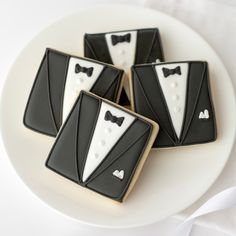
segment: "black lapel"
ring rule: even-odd
[[[85,164],[87,156],[92,139],[93,135],[96,125],[98,116],[100,111],[101,101],[100,99],[94,98],[96,97],[86,95],[86,93],[81,92],[80,95],[81,102],[79,112],[77,119],[78,119],[77,132],[77,151],[78,167],[81,185],[82,183],[82,177]]]
[[[143,96],[142,103],[138,108],[136,104],[135,110],[143,114],[150,114],[149,118],[155,120],[159,123],[161,128],[175,144],[177,138],[173,127],[169,113],[163,93],[159,83],[155,69],[153,66],[146,66],[144,67],[137,67],[133,69],[136,79],[133,78],[133,83],[135,87],[139,86],[138,90],[143,93],[141,94],[143,95],[137,94],[133,96]],[[144,112],[141,111],[144,110]]]
[[[124,155],[148,132],[150,133],[151,128],[150,124],[145,123],[136,118],[126,131],[119,139],[116,144],[113,147],[108,154],[97,168],[88,179],[85,184],[87,184],[95,178],[105,170],[113,163]],[[131,161],[130,158],[129,161]]]
[[[46,162],[46,166],[54,171],[75,182],[78,183],[79,179],[78,165],[77,154],[77,142],[78,120],[81,104],[81,98],[75,104],[72,109],[68,117],[60,131],[54,144],[49,154],[48,158]]]
[[[48,64],[48,51],[47,49],[42,60],[39,68],[32,88],[30,94],[26,107],[24,118],[24,124],[31,129],[47,134],[47,135],[56,136],[58,130],[57,129],[54,118],[51,103],[49,91]]]
[[[52,108],[55,121],[58,131],[62,123],[62,111],[63,105],[64,89],[68,66],[70,56],[68,56],[62,53],[49,49],[48,52],[48,64],[49,86],[49,90],[51,101]]]
[[[159,30],[158,29],[154,29],[155,35],[154,33],[154,38],[152,42],[152,46],[149,53],[147,58],[146,63],[149,63],[156,62],[157,58],[158,59],[162,62],[164,61],[164,55],[162,46],[161,39],[159,32]]]
[[[188,78],[186,94],[186,99],[185,114],[184,118],[183,127],[181,134],[181,142],[183,142],[191,123],[196,107],[202,84],[204,76],[206,72],[206,64],[201,62],[191,62],[190,64],[189,62]]]
[[[85,34],[84,39],[84,53],[85,57],[91,58],[96,60],[104,62],[109,64],[113,64],[112,61],[108,48],[104,34]]]
[[[99,96],[107,99],[111,101],[116,102],[118,94],[119,89],[121,84],[123,73],[123,71],[111,67],[105,66],[103,70],[97,79],[95,83],[91,89],[89,90],[93,93],[94,93]]]
[[[156,59],[160,59],[160,61],[164,61],[163,51],[162,49],[160,37],[159,32],[157,28],[153,29],[146,29],[138,30],[137,34],[136,53],[135,60],[135,64],[138,64],[151,63],[156,61]]]

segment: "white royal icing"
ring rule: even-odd
[[[128,128],[132,123],[134,121],[135,117],[131,115],[126,112],[104,102],[102,102],[96,125],[92,139],[89,149],[84,168],[82,179],[83,182],[87,180],[89,176],[93,173],[98,166],[104,159],[108,153],[113,147]],[[122,125],[118,126],[117,124],[105,119],[104,118],[107,111],[110,111],[114,116],[119,117],[124,117]]]
[[[209,113],[207,109],[205,109],[205,110],[200,112],[199,115],[199,119],[209,119]]]
[[[64,122],[73,105],[77,98],[81,90],[84,90],[89,91],[101,73],[104,67],[103,65],[89,61],[77,58],[71,57],[69,63],[68,70],[66,78],[66,82],[65,86],[63,104],[63,122]],[[79,73],[75,73],[75,68],[76,64],[78,64],[83,67],[90,68],[88,67],[93,67],[93,71],[91,76],[90,77],[85,73],[81,72]]]
[[[188,64],[186,63],[174,63],[172,64],[166,64],[156,65],[155,67],[162,90],[167,104],[172,123],[176,133],[177,137],[180,138],[183,121],[184,117],[186,98],[187,81],[188,75]],[[173,69],[177,67],[178,66],[180,66],[181,71],[181,75],[176,74],[165,77],[164,76],[162,69],[163,68]]]
[[[124,176],[124,170],[120,170],[119,172],[119,170],[115,170],[113,173],[113,177],[114,176],[120,179],[121,180],[123,180]]]
[[[124,69],[127,73],[129,71],[130,67],[134,64],[135,60],[136,49],[137,35],[137,31],[127,31],[123,32],[109,33],[105,34],[106,41],[108,48],[113,64],[119,67]],[[131,35],[130,42],[122,42],[115,44],[117,45],[112,45],[111,35],[112,36],[113,35],[122,36],[130,33]],[[126,92],[129,98],[129,89],[128,80],[124,80],[124,87]]]

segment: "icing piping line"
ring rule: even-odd
[[[145,144],[144,144],[139,156],[139,157],[135,165],[135,166],[132,171],[129,179],[126,186],[125,187],[125,188],[118,198],[122,198],[125,194],[129,188],[130,182],[131,184],[132,179],[135,174],[136,170],[139,165],[139,163],[141,159],[141,157],[142,157],[145,150],[146,145],[147,147],[148,141],[149,141],[152,134],[153,127],[149,124],[148,123],[149,127],[148,126],[147,130],[143,135],[140,139],[143,138],[144,134],[145,136],[147,131],[148,133],[148,129],[152,130],[150,131],[152,132],[149,132],[148,138],[146,140]],[[137,142],[139,141],[138,139]]]
[[[191,65],[190,67],[190,63],[187,63],[188,67],[187,77],[186,92],[185,103],[184,116],[181,128],[180,137],[180,143],[182,143],[182,137],[184,130],[184,129],[186,122],[187,107],[187,103],[189,94],[189,83],[190,69]]]
[[[98,110],[95,118],[93,122],[92,132],[91,137],[90,137],[86,148],[86,152],[84,153],[86,153],[83,159],[82,170],[82,175],[80,176],[83,176],[85,164],[86,162],[88,153],[91,143],[93,137],[97,122],[101,107],[102,102],[100,98],[98,101],[99,105],[98,103]],[[81,184],[84,185],[84,183],[87,183],[82,181],[81,180]],[[82,105],[81,108],[79,109],[82,109]]]
[[[108,87],[106,91],[101,95],[100,96],[100,97],[104,97],[108,92],[109,90],[116,81],[116,77],[119,75],[119,71],[117,71],[116,75],[113,77],[115,77],[114,81],[112,81],[110,85]],[[96,80],[96,81],[90,90],[91,91],[92,91],[98,82],[99,79],[104,72],[106,68],[107,70],[108,66],[104,66],[103,70],[102,71],[99,75],[97,79]],[[116,95],[117,97],[117,94]]]
[[[53,144],[51,149],[45,162],[45,166],[56,173],[76,183],[78,183],[78,181],[76,181],[73,179],[67,176],[61,172],[55,169],[49,165],[48,164],[48,163],[55,148],[61,135],[62,134],[65,127],[66,127],[67,123],[71,116],[77,105],[78,99],[77,99],[71,110],[66,119],[63,126],[60,129],[56,138],[55,142]]]
[[[210,116],[212,116],[214,131],[214,137],[216,140],[217,132],[217,127],[216,123],[215,110],[212,98],[211,91],[210,80],[209,75],[209,71],[207,70],[206,72],[207,80],[208,96],[211,107],[212,113],[211,111],[212,115]]]
[[[149,108],[154,116],[157,120],[159,124],[161,124],[159,116],[157,115],[150,102],[141,83],[140,80],[139,76],[138,75],[134,69],[133,71],[136,75],[138,79],[137,80],[143,94],[147,104],[148,104]],[[168,132],[160,125],[162,128],[162,129],[170,139],[174,145],[176,143],[174,139],[173,141],[173,139],[169,133],[170,132]]]
[[[81,180],[81,177],[79,167],[78,152],[79,147],[78,147],[77,143],[78,145],[78,135],[79,137],[78,133],[80,121],[81,103],[82,105],[83,94],[81,94],[81,98],[79,102],[79,106],[78,117],[76,124],[76,134],[75,147],[76,149],[75,156],[76,154],[75,158],[77,174],[78,180],[78,184]]]
[[[135,54],[133,60],[133,64],[136,64],[137,60],[138,45],[137,41],[138,43],[138,41],[140,30],[137,30],[136,33],[136,41],[135,50]]]
[[[43,56],[42,61],[41,59],[40,65],[35,77],[32,88],[31,88],[29,96],[27,102],[26,107],[24,112],[23,121],[24,125],[30,129],[34,131],[42,133],[50,136],[55,137],[55,135],[54,134],[50,134],[45,131],[41,131],[36,129],[36,128],[33,127],[28,125],[26,121],[26,117],[28,113],[29,106],[31,99],[32,96],[37,82],[38,75],[42,67],[43,63],[45,63],[46,57],[46,53],[48,50],[47,48],[46,51]]]
[[[108,51],[109,59],[111,63],[106,62],[109,64],[114,64],[114,61],[113,63],[112,58],[108,47],[106,37],[105,38],[106,33],[104,34],[102,34],[102,38],[103,38],[105,45],[107,53]]]
[[[51,95],[50,91],[49,72],[49,51],[47,51],[46,54],[47,71],[47,81],[48,89],[47,93],[48,91],[49,105],[50,109],[53,122],[54,126],[54,127],[58,133],[59,129],[59,126],[58,128],[55,120],[55,116],[52,106]]]
[[[96,80],[93,85],[89,91],[92,91],[98,82],[98,80],[99,80],[101,76],[104,72],[107,67],[106,65],[103,65],[103,68],[100,73],[96,79]]]
[[[63,95],[61,99],[61,102],[60,109],[61,107],[59,115],[60,117],[59,116],[60,120],[60,124],[64,123],[63,122],[62,119],[63,121],[62,117],[63,119],[62,115],[63,117],[63,109],[65,94],[65,90],[66,82],[68,71],[69,63],[71,56],[67,56],[67,62],[66,62],[67,64],[64,76],[64,82],[62,88],[62,93]]]
[[[94,56],[95,59],[98,60],[99,60],[96,54],[95,53],[95,52],[89,42],[87,38],[87,35],[85,35],[84,38],[84,43],[85,41],[84,46],[84,52],[85,50],[85,43]]]
[[[160,54],[161,52],[162,61],[165,61],[164,53],[163,49],[162,42],[160,34],[159,29],[157,29],[157,36],[159,44]]]
[[[206,66],[204,62],[204,68],[201,78],[201,80],[197,95],[196,102],[195,100],[194,108],[188,123],[187,126],[185,133],[183,133],[183,138],[182,136],[181,144],[183,143],[186,136],[189,130],[193,117],[195,113],[195,111],[199,98],[200,92],[202,87],[204,76],[205,78]]]
[[[148,60],[152,51],[156,37],[157,31],[153,32],[153,34],[151,46],[148,53],[146,58],[145,63],[148,63]]]
[[[103,97],[107,96],[106,95],[114,84],[115,84],[117,77],[119,77],[119,73],[117,73],[114,80],[109,86],[107,90],[106,90],[102,96]],[[114,101],[115,99],[116,101],[117,94],[117,90],[116,92]],[[120,85],[120,80],[119,83]]]
[[[112,85],[113,87],[115,83],[116,85],[116,81],[114,80],[110,85],[109,87],[102,96],[103,97],[105,97],[112,87]],[[116,90],[116,94],[113,95],[113,97],[112,101],[116,101],[117,96],[117,92]]]

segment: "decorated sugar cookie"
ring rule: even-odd
[[[84,187],[117,201],[122,202],[127,196],[134,184],[140,172],[158,131],[158,125],[152,121],[142,117],[115,104],[87,92],[81,92],[80,96],[76,102],[72,110],[58,135],[46,162],[46,166],[57,173],[67,178]]]
[[[132,101],[132,109],[137,112],[159,123],[160,127],[160,131],[153,147],[169,147],[204,143],[216,140],[216,125],[214,109],[212,101],[209,81],[208,64],[202,61],[187,61],[185,62],[159,63],[154,64],[138,65],[133,66],[132,71],[131,85]]]

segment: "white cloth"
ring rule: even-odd
[[[229,188],[217,194],[211,198],[206,202],[190,216],[174,230],[173,235],[174,236],[190,236],[195,220],[199,217],[219,211],[227,209],[229,209],[236,206],[236,186]]]
[[[179,19],[189,25],[204,37],[212,46],[224,62],[233,81],[234,89],[236,86],[236,72],[235,61],[236,49],[235,45],[236,39],[236,2],[232,0],[130,0],[89,0],[85,1],[79,0],[53,0],[49,1],[43,0],[39,1],[21,0],[17,1],[11,0],[0,2],[0,18],[1,40],[0,49],[2,57],[0,65],[0,83],[1,89],[5,77],[10,66],[22,47],[26,45],[30,39],[49,24],[85,5],[99,3],[126,3],[144,5],[167,13]],[[212,196],[221,191],[236,184],[236,160],[234,157],[236,153],[236,146],[232,152],[231,157],[219,179],[203,197],[193,205],[183,212],[156,224],[136,229],[116,230],[109,230],[95,228],[82,225],[51,210],[29,192],[22,182],[18,178],[6,157],[1,144],[0,151],[0,184],[1,188],[0,215],[0,234],[5,236],[22,235],[26,236],[31,235],[83,235],[132,235],[139,236],[143,235],[158,236],[166,236],[186,218],[190,215],[208,199]],[[236,209],[233,208],[201,217],[197,221],[197,225],[194,226],[192,236],[197,236],[201,235],[208,236],[217,236],[236,235]]]

